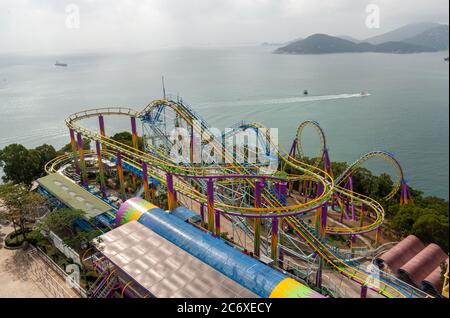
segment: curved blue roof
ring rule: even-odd
[[[274,289],[286,276],[270,267],[247,255],[223,241],[185,222],[181,219],[158,208],[154,208],[145,213],[139,218],[138,222],[144,225],[163,237],[235,281],[261,297],[269,297]]]

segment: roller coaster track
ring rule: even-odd
[[[404,180],[404,176],[402,168],[400,164],[393,155],[385,151],[373,151],[368,153],[367,153],[362,156],[348,167],[336,180],[336,185],[343,185],[344,183],[349,177],[353,173],[367,161],[373,158],[380,158],[391,164],[395,170],[396,174],[396,180],[391,191],[383,200],[388,200],[394,197],[399,190],[401,186],[401,182]]]
[[[360,234],[374,230],[383,224],[384,217],[384,209],[375,201],[362,195],[354,193],[334,184],[332,177],[319,168],[306,164],[291,156],[278,145],[275,145],[270,141],[282,160],[301,174],[288,177],[287,180],[298,180],[306,176],[323,185],[323,192],[309,202],[287,206],[283,206],[275,196],[265,189],[262,196],[270,206],[261,208],[234,206],[218,202],[214,208],[226,214],[248,217],[282,217],[307,244],[333,268],[338,272],[354,281],[371,289],[387,297],[410,297],[405,291],[385,281],[374,278],[368,273],[341,260],[314,231],[298,219],[294,215],[315,210],[330,200],[332,193],[337,192],[341,195],[362,203],[374,211],[377,216],[376,221],[369,225],[350,229],[334,227],[327,227],[327,233],[346,234]],[[66,121],[66,125],[71,129],[92,140],[99,141],[107,147],[110,156],[116,156],[112,151],[120,152],[124,161],[140,170],[141,162],[147,162],[149,175],[165,184],[165,173],[169,172],[177,176],[177,182],[173,185],[178,192],[201,203],[207,203],[207,196],[182,180],[193,178],[200,178],[211,179],[224,177],[224,171],[231,178],[239,178],[247,181],[250,186],[254,188],[254,181],[263,175],[253,175],[248,169],[237,163],[227,163],[222,165],[206,166],[183,166],[173,163],[170,157],[163,154],[155,155],[144,152],[87,129],[77,124],[81,120],[87,118],[108,115],[115,115],[139,117],[161,105],[169,106],[197,131],[209,130],[208,125],[195,114],[191,109],[180,103],[166,100],[161,100],[151,103],[144,111],[139,113],[127,108],[111,108],[95,109],[77,113],[70,116]],[[48,167],[49,171],[54,168],[57,160]],[[261,124],[253,123],[254,127],[263,128]],[[264,175],[269,178],[275,177],[271,175]]]
[[[138,114],[131,109],[123,108],[105,108],[85,111],[71,115],[66,121],[66,125],[75,131],[92,140],[97,140],[106,146],[108,150],[114,150],[118,152],[127,159],[132,161],[139,167],[139,161],[145,161],[149,166],[149,175],[157,178],[161,178],[161,172],[169,172],[181,178],[196,178],[200,177],[206,179],[222,177],[224,169],[228,172],[243,175],[242,179],[247,180],[252,187],[253,181],[261,177],[250,173],[244,168],[232,164],[228,164],[221,166],[205,166],[199,167],[193,166],[185,167],[172,163],[171,158],[167,156],[163,159],[154,156],[99,134],[83,127],[75,124],[79,120],[102,115],[118,115],[135,116]],[[289,206],[272,207],[264,208],[240,207],[218,203],[215,208],[232,215],[240,215],[248,217],[273,217],[279,214],[285,216],[298,214],[305,210],[313,210],[329,200],[332,188],[332,181],[331,183],[323,177],[306,169],[310,168],[313,171],[320,171],[320,169],[300,163],[299,169],[311,176],[324,185],[325,190],[322,195],[306,203]],[[199,202],[206,203],[207,199],[205,195],[197,191],[188,190],[180,186],[177,190],[189,197],[199,200]],[[268,197],[272,196],[272,200],[277,199],[268,193]],[[176,110],[182,110],[178,104]],[[158,180],[165,183],[164,179]],[[272,177],[268,175],[265,177]]]
[[[335,185],[333,189],[335,193],[336,193],[342,197],[346,197],[360,204],[364,204],[368,209],[373,211],[375,215],[375,219],[372,223],[368,225],[349,228],[327,226],[326,231],[327,234],[354,235],[367,233],[375,230],[381,226],[384,220],[384,209],[378,202],[368,197],[353,191],[350,191],[340,186]],[[302,163],[298,159],[291,156],[279,145],[272,145],[270,146],[274,147],[285,164],[290,166],[295,169]],[[267,129],[264,125],[254,122],[250,123],[242,123],[246,127],[253,127],[259,129]],[[323,142],[325,142],[323,131],[321,130],[323,137]],[[355,170],[358,165],[352,165]],[[300,128],[297,132],[301,132]]]
[[[319,165],[323,158],[323,154],[325,153],[326,149],[326,139],[324,131],[322,129],[319,124],[315,121],[310,120],[306,120],[300,124],[297,130],[296,137],[296,145],[299,157],[301,158],[305,157],[305,154],[303,149],[301,136],[305,128],[309,126],[314,128],[318,134],[318,135],[320,139],[320,154],[315,160],[315,166]]]

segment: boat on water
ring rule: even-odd
[[[66,67],[69,65],[65,63],[63,63],[56,61],[55,66]]]
[[[449,57],[445,57],[447,58],[444,58],[444,61],[448,62],[449,61]]]
[[[308,90],[304,90],[303,94],[306,95],[310,94],[309,93]]]
[[[358,94],[361,96],[369,96],[371,95],[367,92],[366,92],[363,91]]]

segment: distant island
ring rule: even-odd
[[[390,32],[362,41],[346,36],[333,36],[325,34],[315,34],[303,39],[293,41],[277,49],[274,53],[279,54],[320,54],[343,53],[361,53],[365,52],[388,53],[404,54],[442,51],[449,49],[449,26],[431,23],[416,24],[408,25]]]

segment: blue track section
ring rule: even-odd
[[[251,291],[261,297],[269,297],[272,291],[286,276],[229,245],[224,241],[200,230],[185,222],[177,216],[168,213],[159,208],[155,208],[147,212],[140,217],[138,221],[161,236],[225,275]]]
[[[122,166],[125,170],[129,171],[137,176],[142,178],[143,177],[143,173],[141,169],[134,166],[130,164],[125,161],[122,161]],[[159,185],[160,183],[159,181],[150,177],[148,179],[149,184]],[[110,159],[113,163],[117,164],[117,160],[116,157],[114,157]]]
[[[190,210],[185,207],[180,206],[172,211],[171,214],[179,218],[184,221],[188,221],[187,220],[198,216],[197,214]]]

